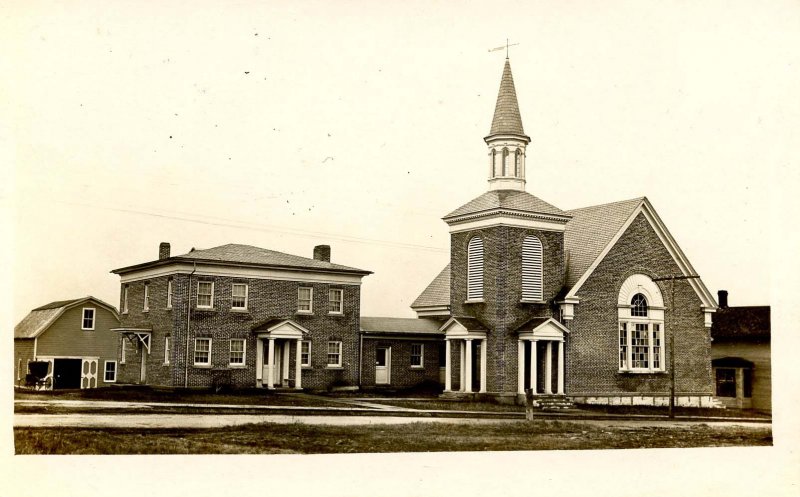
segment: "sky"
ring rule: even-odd
[[[10,50],[0,67],[15,77],[2,83],[12,170],[4,183],[0,200],[8,210],[13,288],[12,321],[46,302],[91,294],[117,306],[120,280],[110,270],[155,259],[160,241],[171,242],[173,255],[229,243],[248,244],[310,257],[315,244],[332,245],[332,261],[373,271],[362,286],[362,315],[413,316],[409,305],[449,260],[449,234],[441,217],[487,190],[486,144],[505,54],[488,50],[511,40],[510,57],[525,131],[533,139],[527,153],[527,191],[565,210],[647,195],[711,292],[727,288],[731,305],[762,305],[771,303],[771,204],[784,170],[789,170],[798,136],[797,59],[797,9],[778,1],[754,10],[748,2],[707,2],[653,5],[618,1],[613,9],[590,2],[466,3],[460,9],[447,2],[380,5],[346,2],[236,2],[227,4],[164,2],[153,11],[135,3],[17,3],[5,7],[7,24],[0,39]],[[498,19],[498,9],[516,12]]]
[[[646,195],[711,292],[727,288],[731,305],[773,305],[774,335],[775,371],[787,371],[796,349],[796,276],[800,271],[795,221],[800,133],[800,7],[793,1],[698,0],[693,2],[587,1],[473,2],[240,1],[10,1],[0,3],[0,262],[4,270],[0,311],[7,329],[43,303],[91,294],[117,306],[120,280],[110,270],[155,259],[160,241],[171,242],[173,254],[235,242],[311,257],[314,244],[331,244],[333,262],[371,270],[362,287],[363,315],[414,316],[408,306],[448,261],[449,235],[441,217],[487,190],[486,144],[505,54],[488,51],[511,40],[510,57],[524,126],[533,143],[527,148],[527,191],[565,210]],[[626,486],[606,477],[618,468],[641,463],[641,451],[479,454],[405,454],[320,459],[312,455],[315,479],[294,459],[235,458],[230,467],[216,458],[192,457],[193,478],[177,479],[161,458],[70,460],[48,465],[45,479],[39,462],[0,464],[10,480],[47,489],[49,494],[84,495],[79,489],[126,473],[180,483],[184,492],[201,495],[236,478],[260,487],[278,477],[294,478],[285,488],[349,496],[366,487],[354,477],[373,474],[374,495],[420,495],[425,483],[446,494],[460,481],[459,495],[529,495],[531,467],[547,465],[549,476],[536,478],[537,489],[593,487],[595,495],[637,495],[646,487],[676,495],[762,493],[765,483],[778,495],[789,495],[797,478],[794,423],[775,424],[775,447],[767,451],[728,450],[648,451],[648,467],[669,469],[626,473]],[[775,408],[794,406],[785,394],[797,390],[789,375],[774,374]],[[141,486],[112,483],[118,495],[141,494]],[[11,379],[11,361],[0,361],[1,377]],[[417,472],[396,471],[397,463],[418,465]],[[4,430],[0,440],[10,448],[11,430]]]

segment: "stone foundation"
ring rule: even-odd
[[[629,406],[633,405],[642,406],[669,406],[669,396],[571,396],[572,401],[576,404],[605,405],[618,406]],[[704,396],[675,396],[675,405],[681,407],[724,408],[725,406],[712,396],[708,395]]]

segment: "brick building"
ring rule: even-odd
[[[659,280],[666,277],[695,275],[694,269],[646,197],[566,211],[526,192],[526,148],[531,141],[523,129],[511,69],[507,58],[489,136],[484,139],[488,147],[488,191],[443,217],[451,232],[451,261],[411,305],[420,318],[446,320],[440,329],[444,339],[445,392],[453,394],[484,393],[513,401],[529,387],[538,395],[569,396],[577,402],[666,405],[670,394],[670,365],[674,354],[675,386],[678,405],[714,405],[709,327],[717,304],[700,279]]]
[[[210,387],[214,386],[323,389],[338,385],[358,385],[359,339],[360,289],[361,279],[371,272],[330,262],[330,246],[316,246],[311,259],[250,246],[231,244],[171,257],[169,243],[161,243],[158,260],[114,270],[121,277],[120,326],[114,330],[120,334],[119,363],[119,381],[171,387]]]

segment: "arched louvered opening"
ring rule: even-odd
[[[497,175],[497,171],[496,156],[497,154],[495,149],[491,149],[491,161],[492,177],[496,177]]]
[[[479,300],[483,298],[483,280],[484,258],[484,250],[482,238],[476,236],[471,239],[468,244],[467,298],[469,300]]]
[[[636,317],[648,317],[648,303],[646,298],[642,293],[638,293],[633,296],[631,303],[631,316]]]
[[[507,174],[507,160],[509,153],[509,149],[504,147],[502,151],[502,176],[506,176]]]
[[[541,242],[536,236],[528,236],[523,240],[522,253],[522,296],[523,300],[543,300],[543,250]]]
[[[520,149],[517,148],[515,151],[514,173],[515,178],[520,176],[520,169],[521,153]]]

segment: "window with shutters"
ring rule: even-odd
[[[481,237],[473,237],[468,244],[468,260],[467,283],[467,298],[469,301],[476,300],[483,300],[484,247]]]
[[[536,236],[528,236],[523,240],[522,251],[522,299],[526,301],[539,301],[543,300],[543,250],[541,242]]]

